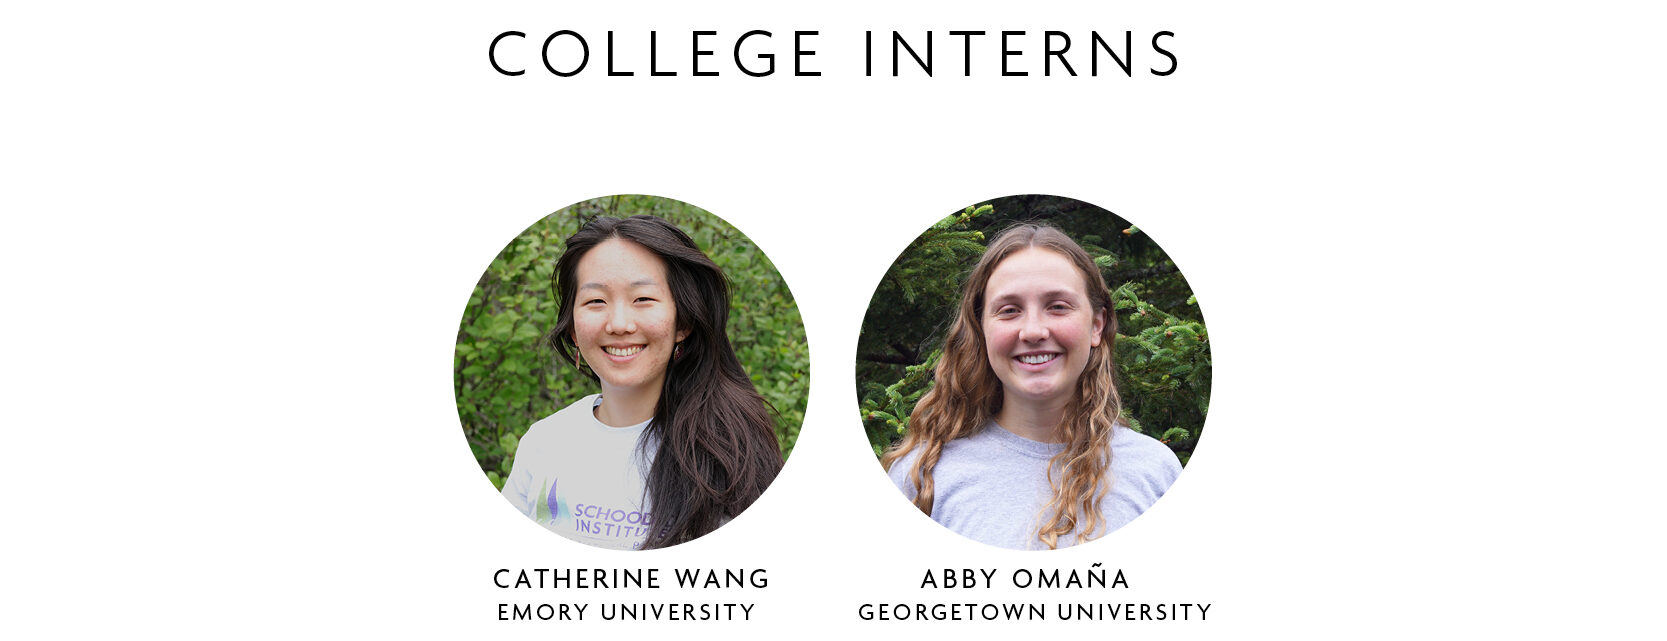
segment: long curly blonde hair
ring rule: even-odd
[[[994,238],[965,283],[957,315],[944,342],[942,356],[934,371],[935,383],[912,411],[905,437],[881,458],[887,470],[915,449],[920,451],[907,475],[918,490],[914,504],[930,516],[934,499],[933,471],[947,442],[977,434],[991,422],[1003,405],[1003,386],[989,366],[982,322],[985,288],[995,268],[1018,250],[1034,247],[1053,251],[1067,258],[1081,272],[1093,310],[1105,318],[1099,345],[1091,349],[1087,363],[1056,433],[1066,447],[1050,460],[1047,475],[1052,491],[1050,499],[1041,507],[1037,539],[1049,549],[1057,549],[1061,537],[1075,533],[1077,542],[1095,539],[1102,524],[1100,505],[1110,488],[1110,443],[1114,426],[1120,422],[1120,398],[1114,382],[1113,347],[1117,324],[1106,284],[1091,256],[1061,231],[1051,226],[1024,224],[1007,229]]]

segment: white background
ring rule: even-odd
[[[718,638],[837,633],[881,636],[1139,633],[1144,638],[1393,636],[1470,634],[1652,636],[1659,597],[1662,421],[1657,413],[1663,170],[1661,15],[1633,3],[1096,3],[1093,7],[975,3],[689,6],[673,3],[66,4],[3,10],[4,330],[4,629],[44,636],[382,634],[424,638],[674,634]],[[1018,192],[1070,195],[1123,214],[1163,245],[1193,283],[1211,329],[1216,379],[1207,432],[1179,483],[1144,517],[1095,545],[1052,553],[1005,552],[957,538],[912,512],[878,471],[857,419],[852,365],[857,328],[877,277],[912,236],[941,215],[977,201]],[[770,254],[796,293],[811,341],[813,393],[798,450],[769,494],[722,532],[670,550],[630,555],[598,551],[554,536],[515,513],[483,479],[461,437],[451,391],[453,338],[471,286],[500,247],[534,219],[578,199],[642,192],[686,200],[727,218]],[[962,79],[949,29],[1031,30],[1023,61],[1036,70],[1040,30],[1136,32],[1138,70],[1157,62],[1139,40],[1166,29],[1181,65],[1173,77],[999,77],[991,37]],[[1212,602],[1208,621],[1127,623],[862,623],[861,602]],[[498,567],[660,567],[767,568],[765,591],[504,591],[490,581]],[[756,602],[751,623],[495,622],[498,602]],[[916,590],[926,568],[1085,568],[1094,562],[1125,571],[1129,590]],[[580,77],[499,76],[486,64],[486,44],[501,30],[524,30],[529,44],[562,27],[586,34],[594,58]],[[939,76],[862,77],[862,30],[939,31]],[[681,76],[646,78],[646,32],[665,33],[662,54],[686,51],[689,31],[713,28],[718,78]],[[753,28],[776,31],[777,76],[746,78],[727,64],[728,39]],[[789,32],[816,29],[813,79],[786,75]],[[606,78],[600,51],[609,28],[636,78]]]

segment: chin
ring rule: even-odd
[[[664,369],[659,372],[647,372],[631,370],[627,371],[616,372],[609,375],[605,372],[598,373],[603,381],[610,386],[621,390],[643,388],[653,385],[657,388],[659,382],[663,382]]]
[[[1055,400],[1068,395],[1068,390],[1056,385],[1038,385],[1036,386],[1027,386],[1019,388],[1019,394],[1026,399],[1034,401],[1048,401]]]
[[[616,376],[603,379],[609,386],[623,390],[639,388],[645,386],[647,382],[643,377],[633,376]]]

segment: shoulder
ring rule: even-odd
[[[1124,426],[1117,426],[1111,441],[1111,467],[1114,474],[1120,479],[1135,481],[1160,493],[1177,479],[1182,469],[1178,458],[1169,447],[1156,439]]]
[[[912,499],[917,494],[918,489],[910,479],[912,471],[922,452],[921,447],[916,447],[893,462],[887,470],[887,474],[893,483],[908,496]]]
[[[534,423],[521,438],[521,447],[526,447],[530,445],[560,439],[563,432],[568,432],[581,425],[587,420],[594,420],[592,410],[599,395],[590,395],[578,400],[559,411]]]
[[[1000,429],[992,424],[986,426],[980,431],[969,436],[954,439],[945,444],[939,466],[943,467],[946,462],[952,468],[974,467],[988,461],[996,461],[1000,462],[1008,460],[1014,452],[1010,451],[998,436]]]
[[[969,436],[953,439],[943,444],[932,470],[933,483],[940,491],[966,481],[976,481],[991,472],[1012,468],[1016,459],[1029,458],[1011,450],[999,439],[991,437],[991,430],[1000,430],[990,425],[985,430]],[[907,491],[914,489],[909,478],[925,446],[920,446],[894,462],[889,471],[895,484]]]
[[[970,459],[983,458],[973,455],[967,448],[969,438],[960,438],[944,444],[932,468],[931,475],[934,481],[934,486],[941,490],[961,475]],[[912,499],[919,490],[912,477],[927,446],[923,442],[893,462],[887,470],[888,475],[896,486]]]

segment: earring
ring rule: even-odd
[[[682,342],[674,342],[673,356],[673,360],[676,360],[680,358],[682,349]]]

